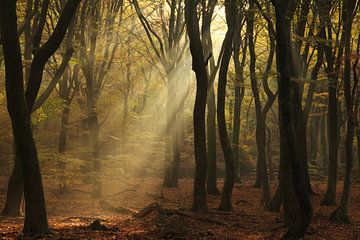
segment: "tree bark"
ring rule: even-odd
[[[13,170],[8,182],[8,185],[5,204],[1,214],[7,216],[19,216],[20,214],[20,208],[23,195],[23,185],[21,165],[21,160],[19,155],[16,150],[16,148],[14,145],[15,158]]]
[[[270,200],[270,189],[268,177],[266,155],[266,125],[265,127],[266,116],[262,109],[261,99],[260,98],[255,67],[256,63],[256,56],[254,38],[253,31],[254,33],[254,0],[249,0],[249,12],[247,18],[247,31],[249,44],[250,60],[250,74],[251,86],[254,98],[255,103],[256,121],[256,140],[258,153],[257,168],[257,181],[260,181],[254,186],[262,186],[262,204],[267,205]]]
[[[279,99],[280,157],[280,172],[280,186],[283,197],[284,210],[286,215],[293,210],[289,205],[289,201],[293,198],[290,194],[293,189],[298,207],[296,214],[296,218],[292,219],[289,229],[283,238],[286,239],[299,239],[303,238],[310,223],[312,218],[312,208],[304,176],[304,164],[298,152],[295,128],[294,124],[295,120],[292,113],[293,109],[292,87],[291,74],[292,70],[290,41],[291,23],[296,5],[295,1],[290,0],[282,1],[272,0],[274,7],[275,5],[276,19],[277,60],[279,75],[278,79]],[[289,178],[289,171],[292,178]],[[291,181],[291,186],[288,185]]]
[[[36,47],[37,51],[32,62],[30,69],[26,70],[26,76],[29,75],[27,81],[27,87],[25,92],[25,96],[28,109],[31,113],[41,85],[43,71],[45,64],[52,54],[57,50],[61,43],[65,35],[67,28],[68,27],[80,1],[81,0],[69,0],[66,4],[64,9],[60,16],[59,20],[53,33],[43,47],[39,48],[39,46]],[[18,165],[14,164],[14,168],[11,176],[11,184],[8,185],[8,193],[19,193],[20,189],[18,190],[12,188],[19,187],[23,184],[22,181],[19,169],[15,169]],[[11,208],[10,212],[19,212],[19,210],[15,210],[15,208],[20,209],[20,206],[22,194],[11,194],[12,196],[7,195],[11,200]],[[26,60],[29,56],[28,55],[30,47],[27,45],[26,52]],[[28,23],[26,27],[30,27]],[[25,30],[26,35],[28,30]],[[29,44],[30,40],[26,43]],[[16,152],[15,155],[19,155]],[[15,163],[17,157],[15,157]],[[3,211],[4,213],[7,211]]]
[[[332,24],[330,14],[331,2],[323,0],[319,0],[317,3],[319,6],[319,15],[321,23],[326,30],[326,36],[322,35],[322,37],[327,44],[323,44],[323,47],[327,64],[326,72],[329,80],[328,87],[328,91],[329,95],[328,100],[327,129],[328,133],[328,144],[329,158],[327,190],[324,197],[321,202],[321,205],[331,206],[336,205],[336,190],[337,174],[338,152],[339,139],[338,128],[338,104],[337,100],[338,78],[339,62],[342,57],[343,48],[341,43],[337,53],[337,65],[334,69],[334,60],[332,43],[333,39],[332,30]],[[341,38],[343,38],[342,34]]]
[[[247,44],[246,40],[244,44],[242,44],[242,38],[241,34],[243,18],[243,14],[241,12],[237,16],[234,32],[233,49],[233,56],[235,71],[235,93],[234,110],[233,127],[232,142],[234,158],[235,170],[235,182],[241,183],[240,172],[240,141],[241,115],[241,108],[243,99],[245,94],[244,77],[244,68],[246,60]],[[240,49],[242,45],[242,57],[240,62]]]
[[[225,176],[221,202],[218,210],[227,211],[232,210],[232,205],[231,200],[232,192],[235,180],[234,162],[234,158],[230,141],[228,135],[226,123],[225,110],[226,91],[227,79],[227,75],[229,64],[231,58],[232,52],[231,48],[233,40],[234,32],[234,25],[236,20],[236,16],[239,10],[237,5],[236,0],[226,0],[225,3],[226,20],[228,28],[224,41],[224,54],[221,62],[219,75],[218,92],[217,115],[219,137],[223,152],[225,161]]]
[[[214,88],[214,81],[212,77],[217,70],[213,53],[213,46],[211,34],[211,25],[213,17],[213,13],[217,2],[217,0],[202,1],[202,16],[201,37],[203,44],[204,52],[204,56],[209,58],[207,68],[208,76],[208,80],[207,111],[206,123],[207,139],[208,162],[207,177],[207,193],[211,195],[219,195],[220,193],[217,186],[217,150],[216,121],[216,104]]]
[[[63,153],[66,151],[67,135],[68,126],[69,122],[70,108],[70,104],[67,102],[65,102],[64,105],[62,112],[60,129],[58,145],[58,151],[59,153]]]
[[[23,80],[23,74],[20,45],[17,30],[16,1],[8,0],[2,0],[0,3],[0,19],[2,40],[4,57],[5,61],[7,102],[12,125],[16,148],[18,152],[21,164],[22,176],[24,180],[25,214],[23,233],[25,237],[32,237],[36,235],[46,235],[50,232],[48,226],[43,187],[36,149],[32,133],[30,119],[30,112],[25,100]]]
[[[356,106],[354,107],[354,100],[357,94],[358,90],[358,80],[354,78],[354,84],[351,83],[351,39],[354,11],[356,4],[356,0],[346,0],[342,3],[344,4],[343,11],[343,32],[344,36],[345,58],[344,75],[343,79],[344,89],[345,102],[347,113],[347,117],[346,140],[345,145],[346,167],[344,185],[342,194],[340,204],[337,209],[333,211],[330,217],[331,221],[348,223],[350,222],[348,214],[350,205],[351,195],[353,164],[353,144],[355,124],[355,116],[357,116],[357,111]]]
[[[207,161],[206,138],[205,115],[205,111],[207,98],[208,84],[206,65],[203,49],[203,45],[200,38],[199,27],[199,20],[197,16],[197,8],[199,1],[187,0],[185,2],[185,21],[190,44],[190,50],[192,57],[192,68],[196,75],[196,95],[193,115],[194,133],[194,139],[195,161],[196,165],[194,183],[194,193],[192,211],[207,211],[206,192],[206,173]]]

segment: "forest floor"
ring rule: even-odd
[[[271,213],[263,211],[260,202],[260,190],[252,188],[253,180],[244,180],[242,184],[235,187],[233,197],[234,212],[228,213],[216,211],[220,201],[220,196],[208,196],[209,208],[209,213],[195,214],[190,212],[192,196],[192,180],[185,179],[180,181],[180,188],[161,190],[161,180],[155,178],[128,179],[121,188],[115,184],[108,184],[102,187],[105,196],[101,199],[92,199],[85,186],[76,186],[68,194],[63,194],[47,186],[46,194],[49,223],[53,234],[44,239],[166,239],[182,240],[189,239],[213,239],[223,240],[238,239],[242,240],[259,239],[280,239],[286,230],[283,224],[281,214]],[[328,221],[329,214],[335,207],[320,207],[319,203],[326,187],[325,182],[313,182],[313,188],[318,195],[313,196],[314,214],[313,220],[307,234],[307,239],[342,239],[351,240],[360,239],[360,184],[355,184],[353,188],[353,195],[350,214],[352,224],[345,225],[332,223]],[[18,239],[21,235],[23,217],[17,218],[0,218],[0,239]],[[0,206],[3,206],[5,193],[4,179],[1,179]],[[94,230],[91,224],[96,218],[104,225],[103,230]],[[342,182],[338,186],[338,197],[340,197]]]

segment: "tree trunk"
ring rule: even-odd
[[[195,170],[193,203],[192,210],[195,211],[207,211],[206,192],[206,173],[207,161],[206,138],[205,115],[206,104],[207,100],[208,82],[206,63],[203,51],[203,46],[200,38],[199,25],[199,20],[197,16],[197,7],[199,3],[191,0],[185,0],[185,21],[190,44],[190,50],[192,57],[192,68],[196,75],[196,94],[193,114],[194,134],[194,140],[195,162],[196,166]]]
[[[36,149],[32,133],[30,119],[30,112],[26,104],[25,100],[23,80],[23,72],[21,58],[21,53],[17,29],[16,2],[11,0],[2,0],[0,3],[0,25],[2,40],[4,57],[5,61],[6,81],[6,86],[8,109],[10,115],[16,147],[20,159],[22,174],[24,181],[25,211],[25,216],[23,232],[25,237],[32,237],[36,235],[46,235],[50,232],[48,226],[43,187]]]
[[[67,132],[69,123],[70,107],[70,103],[66,102],[63,108],[61,119],[60,131],[59,135],[58,148],[58,152],[60,153],[64,153],[66,150],[67,136]]]
[[[290,44],[291,22],[296,4],[294,1],[289,0],[285,1],[272,1],[275,7],[276,17],[277,61],[279,74],[278,81],[279,97],[280,143],[280,180],[285,216],[294,210],[293,206],[289,206],[293,197],[290,191],[293,189],[298,207],[295,219],[291,219],[292,221],[288,231],[283,238],[286,239],[299,239],[303,238],[310,223],[312,218],[312,207],[307,188],[305,178],[305,174],[304,163],[300,157],[301,156],[298,152],[295,128],[294,124],[295,120],[292,113],[293,107],[293,99],[292,94],[294,94],[291,78],[292,67],[291,62],[291,49]]]
[[[273,197],[270,201],[266,207],[266,210],[270,212],[274,212],[278,213],[280,210],[282,198],[281,190],[279,185],[277,188],[275,193]]]
[[[3,209],[1,213],[1,215],[8,216],[19,216],[20,214],[20,209],[23,193],[23,185],[21,167],[21,159],[14,146],[15,154],[15,161],[12,173],[9,179],[8,183],[8,187],[6,197],[6,201]]]
[[[219,195],[220,193],[217,186],[217,150],[216,121],[216,104],[214,88],[214,79],[212,76],[216,74],[217,69],[215,65],[215,61],[213,53],[213,46],[211,34],[211,26],[213,15],[214,9],[216,5],[217,0],[211,0],[207,1],[207,6],[202,5],[202,16],[201,39],[202,37],[204,56],[209,58],[207,69],[208,75],[208,87],[207,110],[207,117],[206,121],[207,141],[208,160],[207,179],[207,193],[211,195]]]
[[[313,116],[311,119],[311,123],[310,132],[311,130],[310,136],[309,147],[310,145],[309,156],[311,162],[315,163],[317,162],[318,150],[318,146],[320,127],[320,121],[321,117],[317,116]],[[315,111],[315,113],[320,113],[317,111]]]
[[[216,147],[217,149],[216,138],[216,115],[215,96],[213,83],[208,83],[212,85],[209,87],[207,104],[208,108],[207,119],[207,144],[208,154],[207,187],[207,193],[211,195],[219,195],[220,193],[217,186],[217,152]]]
[[[269,179],[270,181],[274,181],[275,179],[274,167],[273,158],[272,141],[271,140],[271,132],[270,128],[267,127],[266,129],[267,133],[266,150],[266,154],[268,161],[269,175]]]
[[[59,47],[65,35],[72,18],[81,0],[72,0],[67,2],[56,26],[52,34],[44,46],[38,49],[31,64],[31,68],[27,67],[25,69],[25,73],[27,85],[26,92],[25,91],[26,102],[30,115],[39,91],[42,80],[43,70],[47,61],[51,56]],[[21,189],[13,189],[16,187],[22,188],[22,181],[19,169],[13,169],[11,177],[12,178],[11,183],[8,187],[8,193],[19,193]],[[13,210],[7,209],[11,212],[19,212],[19,210],[16,211],[15,208],[21,209],[20,208],[22,194],[11,194],[11,196],[6,195],[12,199],[11,204],[11,209]],[[24,29],[26,41],[25,58],[27,61],[31,56],[31,42],[29,38],[29,29]],[[28,23],[25,27],[25,28],[30,27]],[[16,164],[16,156],[14,161]],[[14,167],[19,165],[14,164]],[[26,10],[30,12],[30,9]],[[10,206],[10,204],[4,207]]]
[[[257,177],[256,182],[254,186],[257,187],[262,186],[262,204],[267,205],[270,200],[270,190],[268,178],[266,158],[266,136],[265,115],[263,114],[262,107],[258,86],[255,66],[256,64],[256,56],[254,38],[253,34],[254,30],[254,12],[253,10],[255,6],[253,0],[250,0],[249,5],[250,10],[248,14],[247,23],[247,31],[249,44],[250,60],[250,74],[251,86],[254,98],[255,103],[256,121],[256,140],[258,153],[257,168]]]
[[[344,92],[347,114],[346,143],[345,141],[346,155],[346,168],[344,184],[343,191],[339,207],[334,211],[332,213],[330,217],[331,221],[349,223],[349,218],[348,214],[350,205],[352,182],[353,160],[353,144],[355,124],[355,120],[357,113],[356,106],[354,107],[354,102],[355,96],[358,91],[358,80],[354,79],[353,87],[351,81],[351,37],[353,18],[353,13],[356,4],[356,0],[346,0],[342,3],[344,4],[343,17],[343,34],[345,35],[344,39],[345,53],[345,57],[344,76],[343,80],[344,88]]]
[[[224,41],[224,54],[221,63],[219,75],[218,92],[217,115],[219,136],[224,156],[225,164],[225,176],[221,202],[219,209],[223,211],[228,211],[232,210],[232,204],[231,202],[232,192],[235,180],[234,162],[234,158],[230,141],[228,135],[226,123],[225,110],[226,91],[227,79],[227,75],[229,64],[231,58],[232,52],[231,48],[233,40],[234,32],[234,27],[236,16],[238,13],[238,8],[235,0],[225,0],[225,8],[227,24],[228,28]]]
[[[240,174],[240,141],[239,143],[240,136],[241,118],[240,120],[241,114],[241,107],[245,92],[244,79],[244,74],[243,74],[246,57],[246,50],[247,48],[245,43],[242,49],[242,61],[239,59],[241,43],[242,43],[241,34],[242,27],[241,23],[243,20],[243,15],[238,13],[237,17],[234,31],[233,50],[233,57],[235,69],[235,97],[234,108],[233,127],[232,142],[234,158],[235,168],[235,182],[241,183]]]
[[[329,158],[327,190],[324,197],[321,202],[321,205],[325,205],[329,206],[336,205],[336,191],[337,173],[338,151],[339,140],[338,127],[338,105],[337,98],[338,72],[340,65],[339,66],[342,56],[343,48],[341,43],[337,54],[337,65],[334,69],[334,61],[333,50],[331,42],[333,41],[332,26],[330,14],[331,2],[323,0],[319,0],[317,4],[319,5],[319,15],[321,23],[327,31],[326,36],[322,33],[323,42],[328,42],[328,44],[323,44],[323,47],[327,64],[326,72],[329,80],[328,87],[328,91],[329,95],[328,100],[327,128],[328,134],[328,144]],[[344,38],[342,34],[341,38]],[[343,39],[340,41],[343,42]]]
[[[179,133],[178,135],[179,127],[178,111],[179,111],[178,95],[176,91],[176,79],[173,75],[175,70],[172,70],[167,74],[168,78],[168,93],[166,105],[167,111],[167,115],[166,138],[166,150],[165,158],[167,164],[163,186],[170,188],[174,187],[178,187],[179,169],[180,160],[179,143]]]
[[[92,157],[95,159],[99,159],[100,155],[99,142],[99,131],[100,129],[97,112],[95,108],[91,108],[93,109],[88,109],[88,113],[87,117],[88,117],[87,121],[89,132],[90,144]],[[99,162],[95,161],[93,166],[93,170],[98,171],[100,168]]]
[[[326,136],[326,116],[322,116],[320,122],[320,134],[321,152],[323,154],[321,154],[319,162],[319,167],[322,172],[327,172],[328,164],[328,157],[329,159],[328,152],[328,146],[326,145],[327,141]],[[333,194],[335,194],[334,192]]]

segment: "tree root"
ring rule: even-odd
[[[338,223],[343,223],[348,224],[350,223],[350,219],[349,219],[348,215],[343,208],[339,207],[331,213],[330,217],[330,221]]]

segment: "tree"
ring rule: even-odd
[[[123,4],[123,0],[114,0],[102,3],[98,1],[87,0],[82,3],[79,16],[79,34],[80,52],[81,70],[85,78],[86,113],[87,115],[86,121],[89,132],[89,140],[91,148],[91,153],[94,160],[93,165],[93,170],[98,171],[100,167],[99,159],[100,155],[99,144],[99,134],[100,128],[97,109],[97,101],[105,82],[107,74],[113,63],[115,51],[117,51],[120,39],[117,34],[113,29],[122,10]],[[87,31],[87,28],[91,28],[93,31]],[[99,62],[96,61],[97,57],[101,59]],[[102,39],[104,42],[104,46],[102,46]],[[117,21],[121,22],[121,18]]]
[[[358,5],[356,0],[345,0],[343,3],[343,31],[344,37],[345,59],[344,74],[343,78],[344,92],[347,115],[346,138],[345,146],[346,166],[344,185],[340,203],[337,209],[333,211],[330,218],[332,221],[349,223],[348,213],[350,204],[352,180],[353,162],[353,145],[355,125],[355,120],[357,113],[357,107],[354,103],[354,99],[358,96],[358,79],[354,78],[353,85],[351,81],[351,46],[352,28],[353,20],[357,11]]]
[[[78,101],[79,105],[85,112],[86,117],[83,121],[84,130],[89,134],[84,134],[86,141],[90,145],[91,161],[91,170],[96,176],[92,179],[93,185],[92,198],[99,198],[102,194],[102,185],[100,177],[98,175],[101,169],[100,152],[100,143],[99,138],[101,125],[99,120],[97,102],[106,82],[106,77],[114,62],[114,56],[120,44],[120,38],[118,33],[114,31],[114,27],[122,22],[121,13],[123,9],[123,0],[113,0],[104,2],[92,0],[87,0],[82,2],[79,12],[79,27],[77,36],[80,46],[79,52],[80,64],[80,68],[85,80],[83,98]]]
[[[225,112],[226,84],[227,86],[227,75],[230,61],[232,54],[232,45],[234,33],[234,27],[237,16],[239,12],[239,6],[235,0],[226,0],[225,5],[226,21],[228,29],[226,33],[225,38],[223,44],[224,51],[220,67],[219,76],[218,91],[217,116],[219,137],[223,152],[225,161],[225,176],[221,202],[219,209],[225,211],[230,211],[232,208],[231,198],[232,196],[232,192],[235,180],[235,173],[234,158],[230,141],[228,135],[226,123]]]
[[[22,177],[24,181],[25,211],[25,216],[23,232],[24,236],[29,237],[37,235],[45,235],[50,232],[48,226],[43,188],[42,182],[36,149],[31,129],[30,114],[25,98],[23,80],[23,73],[20,46],[17,29],[16,1],[6,0],[1,0],[0,17],[1,31],[6,74],[6,85],[8,108],[12,124],[14,138],[20,161],[22,173]]]
[[[326,70],[327,76],[329,80],[328,89],[329,96],[328,99],[328,112],[327,116],[328,134],[328,149],[329,153],[327,190],[324,197],[321,202],[322,205],[336,205],[336,191],[337,175],[338,153],[339,138],[338,125],[338,79],[341,60],[343,53],[343,44],[340,44],[337,50],[333,49],[333,37],[332,22],[330,14],[331,6],[331,1],[318,1],[319,11],[319,17],[324,29],[321,37],[325,40],[326,44],[322,44],[327,65]],[[337,40],[340,32],[340,31],[336,35]],[[339,22],[339,28],[342,23]],[[343,43],[343,39],[339,40]],[[342,34],[341,38],[343,38],[343,34]],[[335,54],[337,51],[337,57]]]
[[[48,60],[56,51],[59,47],[66,33],[73,16],[75,13],[80,2],[80,0],[71,0],[67,1],[61,14],[54,30],[47,41],[40,47],[40,42],[42,34],[44,21],[46,20],[48,2],[45,0],[39,20],[35,23],[36,34],[34,35],[33,44],[34,57],[29,70],[28,82],[25,93],[26,101],[30,115],[34,108],[35,102],[37,98],[40,88],[42,82],[43,72],[45,65]],[[8,185],[7,198],[2,214],[9,215],[18,215],[20,207],[22,196],[23,181],[21,177],[20,157],[15,154],[15,162],[12,174],[9,180]],[[71,50],[63,60],[62,68],[59,67],[57,76],[61,76],[64,69],[73,54]],[[37,106],[41,105],[47,98],[43,99]],[[36,4],[34,12],[38,7]],[[30,0],[27,4],[32,4]],[[27,25],[25,26],[29,27],[31,26]]]
[[[211,33],[211,26],[214,10],[217,4],[217,0],[210,0],[201,2],[202,8],[202,15],[201,38],[203,43],[204,51],[204,56],[208,58],[208,64],[207,68],[208,76],[208,87],[207,110],[207,126],[207,149],[208,153],[207,186],[207,192],[212,195],[216,195],[220,194],[220,193],[217,187],[217,165],[216,134],[216,104],[214,86],[214,81],[216,73],[218,70],[219,64],[215,65],[215,58],[213,54],[213,45]],[[221,59],[221,53],[218,59]]]
[[[305,35],[305,30],[308,16],[310,8],[310,0],[305,0],[301,1],[299,14],[296,16],[297,20],[295,27],[294,34],[296,34],[297,38],[292,44],[292,49],[291,59],[293,67],[291,70],[291,74],[294,79],[300,79],[307,75],[307,64],[308,62],[309,48],[307,43],[304,47],[303,46],[303,39]],[[306,132],[307,132],[303,108],[302,107],[303,90],[304,86],[304,81],[293,81],[293,95],[292,93],[293,101],[293,112],[295,121],[294,124],[295,129],[297,138],[296,139],[297,143],[296,143],[299,149],[298,153],[300,158],[304,163],[303,165],[306,184],[306,187],[309,193],[313,193],[311,186],[308,170],[307,138]],[[305,50],[301,51],[302,47]]]
[[[259,185],[261,182],[262,190],[262,201],[266,206],[270,200],[270,190],[267,167],[266,152],[266,118],[267,114],[275,100],[276,96],[271,90],[268,83],[268,78],[272,65],[275,52],[275,47],[274,30],[272,25],[269,26],[270,46],[268,61],[262,77],[264,89],[268,98],[264,109],[262,106],[258,87],[256,71],[256,56],[254,38],[254,13],[255,1],[250,0],[249,5],[249,11],[247,17],[247,29],[249,45],[250,59],[250,73],[251,87],[254,95],[256,118],[256,138],[258,153],[257,170],[257,179],[259,183],[254,185]]]
[[[234,31],[233,48],[233,57],[235,72],[234,106],[232,142],[234,158],[235,170],[235,181],[239,183],[241,182],[240,177],[240,148],[239,143],[241,122],[240,120],[242,103],[245,93],[245,83],[244,70],[246,62],[247,46],[247,39],[245,34],[242,34],[242,30],[244,26],[245,20],[244,22],[243,6],[246,1],[244,1],[239,3],[240,9],[237,18]],[[241,60],[240,57],[240,50],[241,52]]]
[[[298,207],[296,213],[296,217],[292,216],[288,221],[289,229],[283,239],[302,239],[312,219],[312,207],[304,177],[304,164],[298,152],[294,122],[295,120],[292,113],[293,107],[293,94],[294,89],[291,83],[291,73],[292,69],[291,58],[291,47],[290,43],[291,23],[296,6],[296,2],[291,0],[281,1],[273,0],[272,2],[275,8],[276,16],[277,66],[279,74],[278,81],[279,120],[280,136],[280,185],[284,206],[285,216],[293,211],[294,204],[291,199],[295,199]]]
[[[207,211],[206,192],[206,174],[207,160],[206,139],[205,116],[205,111],[207,99],[208,84],[206,64],[206,60],[204,56],[203,47],[200,37],[199,20],[197,14],[197,6],[199,5],[199,1],[185,0],[185,21],[187,29],[187,33],[189,38],[190,48],[193,63],[192,68],[196,75],[196,81],[197,85],[195,102],[193,114],[194,134],[194,141],[195,161],[196,165],[195,169],[194,188],[194,193],[192,211]]]
[[[178,108],[181,100],[177,93],[176,85],[177,85],[179,81],[176,75],[185,51],[187,44],[183,39],[185,31],[185,25],[183,17],[184,13],[183,4],[183,0],[175,0],[160,2],[155,8],[159,8],[160,27],[161,31],[156,31],[157,23],[151,24],[150,20],[144,14],[137,0],[132,0],[133,4],[139,19],[145,31],[146,35],[157,58],[160,62],[166,74],[168,95],[166,104],[167,112],[166,126],[165,161],[167,164],[163,185],[166,187],[178,187],[178,175],[180,158],[178,133],[179,129],[178,117]],[[169,14],[167,17],[166,10],[167,6],[169,10]]]

